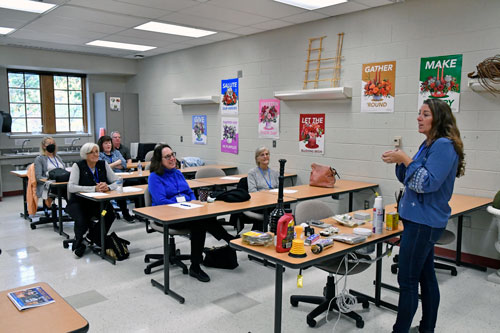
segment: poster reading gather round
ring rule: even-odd
[[[362,65],[361,106],[361,112],[394,112],[395,94],[395,83],[396,61],[386,61],[388,62],[371,63]]]

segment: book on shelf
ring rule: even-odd
[[[37,287],[33,287],[15,291],[8,293],[9,298],[19,310],[24,310],[30,308],[37,307],[49,304],[55,302],[53,298],[40,286],[35,286]]]

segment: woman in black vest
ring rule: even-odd
[[[81,161],[73,164],[70,177],[68,184],[68,193],[69,201],[65,211],[74,219],[75,242],[73,248],[76,256],[82,257],[86,247],[83,241],[86,232],[89,231],[87,236],[90,241],[101,246],[100,222],[93,225],[92,217],[99,217],[101,213],[99,203],[84,199],[71,193],[84,192],[106,192],[110,190],[114,190],[117,186],[116,181],[118,179],[107,163],[99,160],[99,147],[94,143],[85,143],[80,150]],[[112,205],[108,202],[105,207],[106,213],[104,217],[105,223],[105,231],[108,232],[115,218],[114,211]]]

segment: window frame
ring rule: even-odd
[[[40,81],[40,100],[41,108],[42,134],[71,134],[82,133],[78,131],[56,131],[55,97],[54,96],[55,89],[54,84],[54,76],[78,77],[81,78],[82,106],[83,128],[83,133],[88,133],[88,119],[87,98],[86,75],[84,74],[57,72],[52,72],[36,71],[13,69],[7,69],[7,82],[9,113],[11,105],[10,98],[9,74],[12,73],[34,74],[39,75]],[[30,135],[36,133],[27,131],[25,132],[11,132],[15,135]],[[69,108],[68,111],[68,119],[72,119],[69,115]],[[68,109],[70,104],[68,99]],[[24,91],[27,89],[23,86]],[[24,103],[26,106],[26,99]]]

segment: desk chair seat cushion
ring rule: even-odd
[[[246,211],[242,213],[245,217],[251,219],[261,221],[265,220],[264,219],[264,214],[259,213],[251,211]]]
[[[196,172],[195,175],[195,179],[213,177],[223,177],[225,176],[225,172],[222,169],[210,167],[204,167]]]
[[[334,215],[333,210],[325,203],[319,200],[307,200],[298,203],[295,209],[295,220],[296,224],[304,223],[312,219],[317,220],[329,217]]]
[[[455,239],[456,238],[454,233],[450,231],[445,229],[439,240],[436,243],[436,244],[441,245],[446,245],[452,243]]]
[[[169,229],[169,235],[187,235],[191,232],[190,231],[189,229],[175,229],[171,227]],[[155,222],[152,222],[150,225],[152,229],[153,229],[158,232],[163,233],[163,225],[159,223]]]
[[[346,275],[346,267],[344,259],[343,261],[343,256],[335,258],[323,262],[314,266],[321,269],[329,273],[341,275]],[[352,256],[348,256],[348,261],[347,265],[348,271],[347,275],[357,274],[362,272],[367,269],[370,265],[370,263],[359,262],[357,265],[353,262],[348,262],[353,260]],[[356,257],[359,259],[371,260],[371,256],[360,254],[356,254]]]

